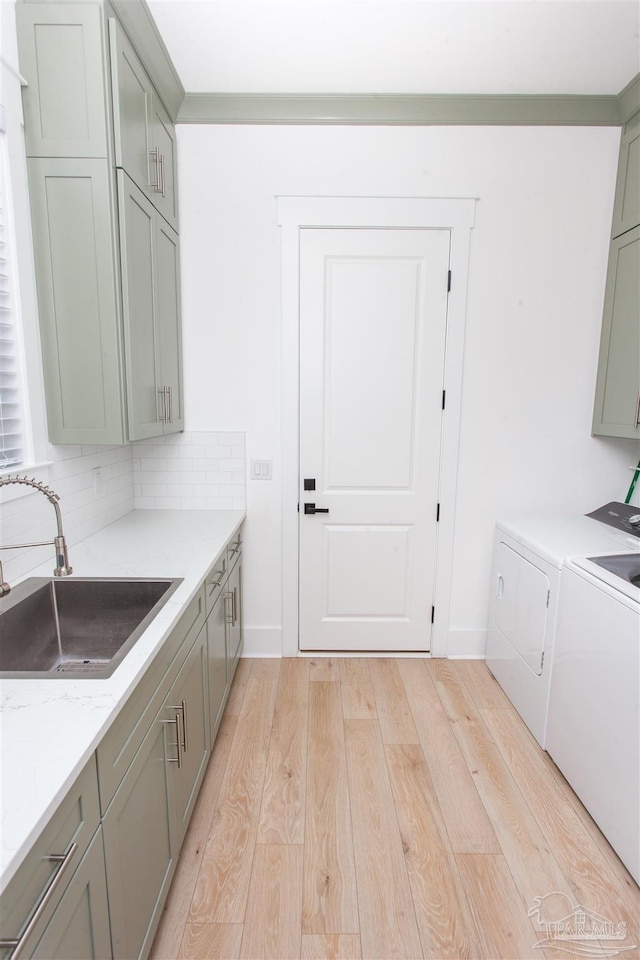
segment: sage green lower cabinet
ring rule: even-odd
[[[112,957],[102,829],[99,828],[75,873],[44,933],[31,956],[34,960],[107,960]]]
[[[225,594],[219,594],[218,598],[209,614],[207,622],[208,646],[209,698],[210,727],[212,744],[219,725],[224,704],[227,685],[227,670],[226,635],[227,627],[226,620],[227,602]]]
[[[227,643],[228,673],[230,680],[233,677],[241,649],[243,636],[242,621],[242,560],[241,555],[230,573],[226,589],[227,605],[227,618],[228,634]]]
[[[210,731],[208,703],[207,629],[203,627],[168,695],[163,711],[168,733],[170,754],[168,760],[170,766],[169,787],[172,796],[175,815],[173,842],[176,847],[181,846],[206,768],[210,750]]]
[[[180,851],[205,772],[242,646],[242,545],[240,535],[223,550],[136,687],[0,898],[0,937],[13,942],[0,948],[0,960],[11,960],[13,954],[47,960],[133,960],[149,954]]]
[[[53,960],[96,960],[111,957],[109,921],[98,797],[96,762],[93,755],[52,817],[0,899],[0,936],[4,945],[0,947],[0,958],[7,960],[14,956],[49,958]]]
[[[171,837],[174,815],[173,802],[169,787],[168,757],[175,755],[175,729],[164,723],[162,711],[154,721],[120,786],[103,819],[104,843],[113,953],[114,957],[129,960],[148,955],[172,875],[175,847]]]
[[[607,277],[594,412],[593,435],[640,439],[640,227],[636,227],[611,241],[610,255]]]

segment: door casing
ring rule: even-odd
[[[278,224],[282,230],[282,553],[283,656],[298,656],[298,581],[299,575],[298,552],[299,390],[299,304],[300,230],[305,227],[430,229],[449,230],[451,237],[451,262],[452,281],[447,321],[444,381],[446,393],[446,403],[441,442],[440,473],[440,515],[434,597],[435,614],[430,656],[446,657],[448,649],[449,615],[458,466],[458,442],[460,429],[463,364],[470,234],[474,224],[475,199],[331,197],[277,197]]]

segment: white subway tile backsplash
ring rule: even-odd
[[[48,447],[50,486],[59,495],[65,533],[73,562],[72,545],[135,509],[246,509],[244,434],[236,432],[188,431],[181,434],[139,441],[127,446],[64,445]],[[56,530],[53,510],[41,494],[35,492],[2,504],[0,511],[0,543],[5,546],[13,542],[52,540]],[[53,545],[3,552],[2,557],[6,577],[11,581],[25,575],[50,558],[53,570]]]
[[[137,509],[157,509],[169,506],[179,509],[244,509],[246,505],[244,434],[236,432],[188,431],[152,441],[138,441],[133,446],[132,464],[135,505]]]
[[[65,535],[73,564],[73,545],[132,510],[134,506],[132,455],[131,447],[99,447],[92,445],[48,445],[48,455],[51,461],[48,484],[59,497]],[[4,547],[14,542],[27,542],[53,539],[56,532],[55,516],[52,507],[41,494],[34,492],[2,504],[0,512],[0,541]],[[54,564],[53,545],[1,552],[5,574],[9,582],[27,574],[37,566],[51,558],[52,570]],[[100,477],[97,483],[94,471],[100,467]]]

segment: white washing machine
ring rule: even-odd
[[[560,573],[564,559],[576,555],[625,553],[637,548],[637,539],[626,528],[621,531],[590,517],[546,512],[521,516],[511,521],[503,521],[497,525],[494,540],[486,663],[489,668],[541,746],[545,748],[550,678],[552,670],[553,648],[560,584]],[[624,508],[627,516],[635,511],[631,508]]]
[[[562,570],[553,669],[550,688],[547,731],[547,750],[635,879],[640,884],[640,585],[640,554],[568,560]]]

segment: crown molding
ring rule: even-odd
[[[180,108],[185,98],[184,88],[147,4],[144,0],[109,0],[111,5],[134,46],[153,82],[172,120],[176,120]]]
[[[619,107],[620,119],[622,123],[626,122],[635,114],[640,110],[640,73],[620,92],[617,99]]]
[[[446,95],[439,96],[405,95],[267,95],[187,93],[177,116],[178,123],[258,124],[425,125],[619,125],[624,122],[639,88],[637,77],[619,96],[522,96],[518,95],[472,96]]]

